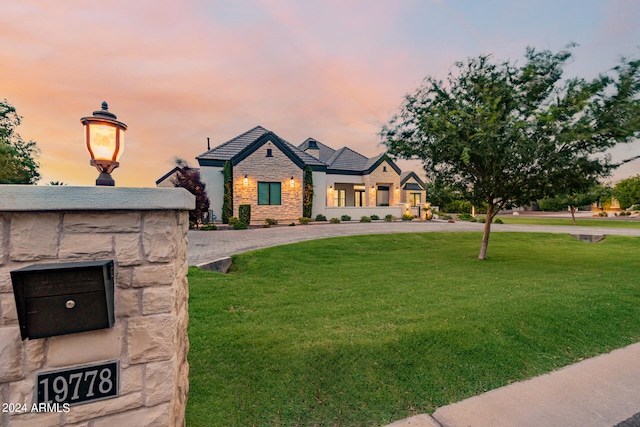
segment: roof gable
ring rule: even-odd
[[[196,157],[201,166],[222,166],[226,161],[230,161],[234,165],[239,163],[267,142],[271,142],[276,146],[296,164],[301,168],[311,165],[312,169],[321,170],[326,169],[325,165],[317,159],[277,136],[276,134],[260,126],[257,126],[244,133]]]
[[[379,155],[370,159],[367,163],[364,173],[368,174],[374,171],[381,164],[386,161],[397,174],[400,175],[401,171],[400,169],[386,153],[383,153]]]
[[[407,171],[409,172],[403,172],[401,176],[401,186],[405,184],[409,179],[413,179],[418,183],[422,190],[426,190],[426,186],[424,182],[418,177],[416,173],[412,171]]]

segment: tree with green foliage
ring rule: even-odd
[[[640,135],[640,60],[623,60],[618,66],[590,81],[580,78],[563,79],[563,68],[572,55],[569,49],[555,53],[527,48],[524,63],[507,62],[497,63],[487,54],[457,62],[445,81],[428,76],[416,91],[407,95],[399,113],[380,132],[390,155],[401,158],[422,160],[427,173],[459,192],[476,206],[487,206],[487,214],[479,259],[486,259],[492,220],[501,209],[527,205],[532,201],[549,194],[555,183],[562,182],[563,191],[572,188],[566,175],[579,176],[581,183],[594,182],[617,166],[604,153],[618,143],[629,142]]]
[[[186,189],[196,197],[196,204],[194,209],[189,211],[189,220],[197,229],[203,221],[204,213],[208,212],[210,204],[205,188],[205,184],[201,181],[198,169],[192,168],[182,159],[176,159],[177,170],[175,175],[171,181],[175,187],[181,187]]]
[[[38,171],[39,165],[37,159],[39,155],[39,150],[35,141],[25,142],[15,130],[21,123],[21,118],[17,113],[14,107],[9,104],[6,100],[0,102],[0,184],[34,184],[41,178]]]
[[[559,211],[567,209],[571,214],[574,225],[577,225],[575,215],[579,208],[591,205],[597,202],[601,202],[608,197],[610,190],[607,186],[597,184],[588,189],[579,189],[571,190],[563,194],[556,193],[557,195],[553,197],[548,197],[538,200],[538,205],[542,210],[555,211]]]
[[[618,201],[621,208],[626,209],[635,205],[640,205],[640,175],[636,175],[636,176],[625,179],[616,184],[613,191],[613,195]]]

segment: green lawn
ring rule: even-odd
[[[487,261],[477,261],[480,233],[426,233],[345,237],[311,241],[252,252],[236,257],[234,272],[224,275],[191,269],[189,274],[190,292],[190,392],[187,410],[188,426],[376,426],[442,406],[514,381],[528,378],[640,340],[640,279],[639,238],[610,236],[600,243],[584,243],[565,235],[514,233],[493,233]]]
[[[633,218],[619,218],[613,217],[611,218],[597,218],[589,219],[579,218],[575,221],[577,226],[623,228],[640,228],[640,220]],[[496,217],[500,219],[506,224],[521,224],[544,225],[562,225],[573,226],[573,221],[569,218],[556,218],[534,217],[523,217],[515,216],[501,215]]]

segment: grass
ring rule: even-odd
[[[640,221],[636,219],[626,218],[596,218],[590,219],[576,218],[576,226],[596,227],[619,228],[640,228]],[[521,217],[515,216],[501,215],[496,217],[500,219],[506,224],[520,224],[543,225],[555,226],[556,225],[562,225],[573,226],[573,222],[571,218],[554,218],[532,217]]]
[[[488,261],[477,261],[480,233],[427,233],[344,237],[304,242],[247,253],[236,257],[233,273],[225,275],[190,269],[190,392],[187,409],[188,426],[379,426],[417,413],[432,412],[438,407],[519,380],[525,379],[640,340],[640,316],[636,316],[640,298],[638,238],[610,236],[598,244],[584,243],[562,234],[494,233],[491,238]]]

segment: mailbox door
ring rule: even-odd
[[[27,298],[26,302],[28,315],[30,320],[27,326],[27,333],[30,338],[38,338],[106,328],[113,326],[113,321],[108,310],[104,292],[89,292],[71,295],[58,295],[47,297]]]

